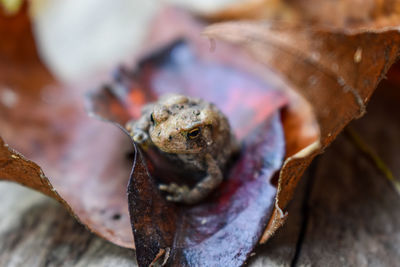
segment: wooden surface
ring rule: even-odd
[[[350,140],[346,135],[341,135],[313,164],[304,178],[289,209],[289,218],[287,223],[268,243],[257,248],[253,257],[249,261],[249,266],[398,266],[400,260],[400,198],[389,183],[371,162]],[[115,246],[93,235],[77,222],[57,203],[39,194],[14,184],[4,182],[0,184],[0,266],[136,266],[133,251]],[[400,177],[400,168],[396,168],[400,163],[400,122],[398,118],[398,92],[381,89],[373,99],[367,116],[352,125],[371,147],[388,163],[396,177]]]
[[[378,169],[350,140],[347,136],[342,134],[326,151],[323,155],[319,156],[309,169],[300,186],[289,210],[289,218],[287,223],[269,243],[257,249],[257,257],[251,260],[250,266],[305,266],[400,266],[400,197],[395,191],[393,187]],[[392,171],[395,177],[400,178],[400,122],[399,118],[400,110],[399,102],[400,98],[400,88],[384,83],[377,91],[372,99],[366,116],[351,125],[365,141],[387,164]]]

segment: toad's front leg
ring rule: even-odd
[[[149,104],[149,105],[144,106],[142,110],[142,116],[137,120],[132,120],[128,122],[125,126],[131,136],[136,143],[140,144],[144,144],[149,142],[150,140],[148,132],[151,122],[151,113],[154,105],[153,104]]]
[[[188,204],[194,204],[199,202],[207,196],[221,183],[223,179],[223,175],[221,170],[217,163],[209,153],[205,156],[206,158],[207,170],[208,175],[204,179],[198,183],[191,190],[186,186],[180,186],[174,183],[167,185],[163,184],[159,186],[159,189],[167,192],[172,194],[167,196],[167,200],[175,202],[182,202]]]

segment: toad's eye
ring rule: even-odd
[[[150,118],[151,123],[154,125],[155,123],[153,115],[153,113],[151,113]]]
[[[190,130],[187,134],[188,138],[193,139],[197,138],[200,134],[201,131],[200,128],[196,127],[198,128],[194,128]]]

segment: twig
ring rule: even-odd
[[[361,137],[355,130],[350,127],[346,127],[345,132],[350,139],[357,148],[375,164],[375,165],[389,181],[392,185],[398,194],[400,195],[400,181],[397,180],[393,175],[393,174],[389,168],[385,163],[377,154]]]

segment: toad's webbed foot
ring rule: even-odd
[[[160,190],[170,193],[170,195],[167,195],[166,199],[169,201],[176,202],[180,202],[189,203],[187,202],[190,192],[190,190],[188,186],[184,185],[185,186],[180,186],[174,183],[170,183],[169,185],[164,184],[160,184],[159,187]]]
[[[195,185],[191,190],[187,185],[181,186],[174,183],[167,185],[163,184],[159,185],[159,189],[167,192],[171,194],[167,196],[167,201],[180,202],[187,204],[194,204],[199,202],[204,199],[222,182],[223,178],[222,173],[219,167],[216,162],[211,155],[207,154],[205,158],[207,162],[208,166],[207,170],[209,174],[201,181]]]

